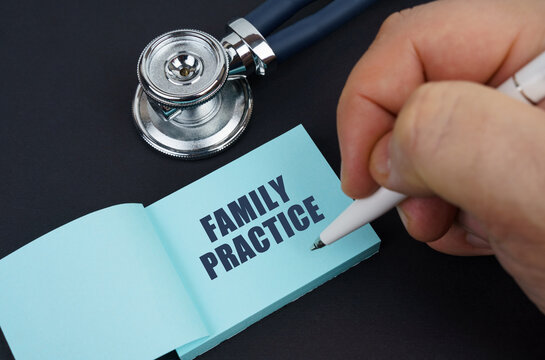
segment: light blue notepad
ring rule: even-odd
[[[46,234],[0,261],[0,325],[16,359],[153,359],[175,349],[184,360],[193,358],[378,251],[380,241],[370,226],[366,226],[338,242],[319,251],[310,252],[309,248],[315,237],[352,201],[340,191],[339,180],[301,125],[212,173],[146,208],[138,204],[124,204],[94,212]]]

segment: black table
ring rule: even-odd
[[[63,1],[50,5],[34,1],[4,1],[0,6],[0,44],[2,140],[0,144],[1,182],[0,259],[43,234],[92,211],[116,204],[131,202],[149,204],[196,180],[299,124],[303,124],[334,169],[339,170],[340,162],[335,125],[336,102],[351,67],[371,43],[382,21],[391,13],[419,3],[411,0],[380,1],[334,34],[280,66],[277,72],[267,78],[251,80],[256,109],[248,129],[232,148],[212,158],[191,162],[171,159],[151,149],[141,140],[134,127],[130,107],[136,84],[136,62],[141,50],[156,35],[177,28],[197,28],[221,37],[227,20],[247,14],[259,1],[224,1],[220,0],[186,1]],[[545,354],[545,319],[492,257],[464,258],[442,255],[409,238],[395,214],[391,212],[372,224],[383,241],[380,253],[254,325],[205,354],[202,359],[372,359],[413,358],[543,358]],[[10,358],[8,346],[3,341],[0,346],[0,359]],[[320,1],[299,15],[308,14],[326,2]],[[163,359],[176,359],[172,352]]]

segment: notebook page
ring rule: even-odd
[[[184,344],[208,335],[189,296],[172,265],[141,204],[124,204],[97,211],[65,225],[33,241],[0,261],[0,325],[16,359],[150,359],[158,357]]]
[[[342,240],[318,251],[311,252],[310,247],[321,231],[353,201],[342,193],[338,179],[302,126],[294,129],[197,181],[146,208],[159,233],[160,237],[189,290],[210,333],[208,338],[187,345],[178,349],[178,354],[185,359],[193,357],[207,350],[265,316],[376,252],[380,241],[369,225],[353,233]]]

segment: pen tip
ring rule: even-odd
[[[326,245],[322,242],[320,238],[318,238],[313,244],[311,248],[309,249],[312,251],[319,249],[325,246]]]

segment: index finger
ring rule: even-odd
[[[367,196],[378,187],[368,171],[370,154],[378,140],[393,128],[396,115],[410,95],[417,87],[427,81],[451,80],[456,79],[498,85],[541,51],[540,40],[545,34],[545,28],[542,24],[541,14],[545,13],[545,2],[538,0],[527,0],[526,7],[518,3],[493,0],[475,2],[466,0],[450,1],[446,0],[420,6],[391,15],[382,26],[376,39],[351,72],[341,95],[337,111],[337,124],[342,162],[341,176],[343,191],[355,199]]]

